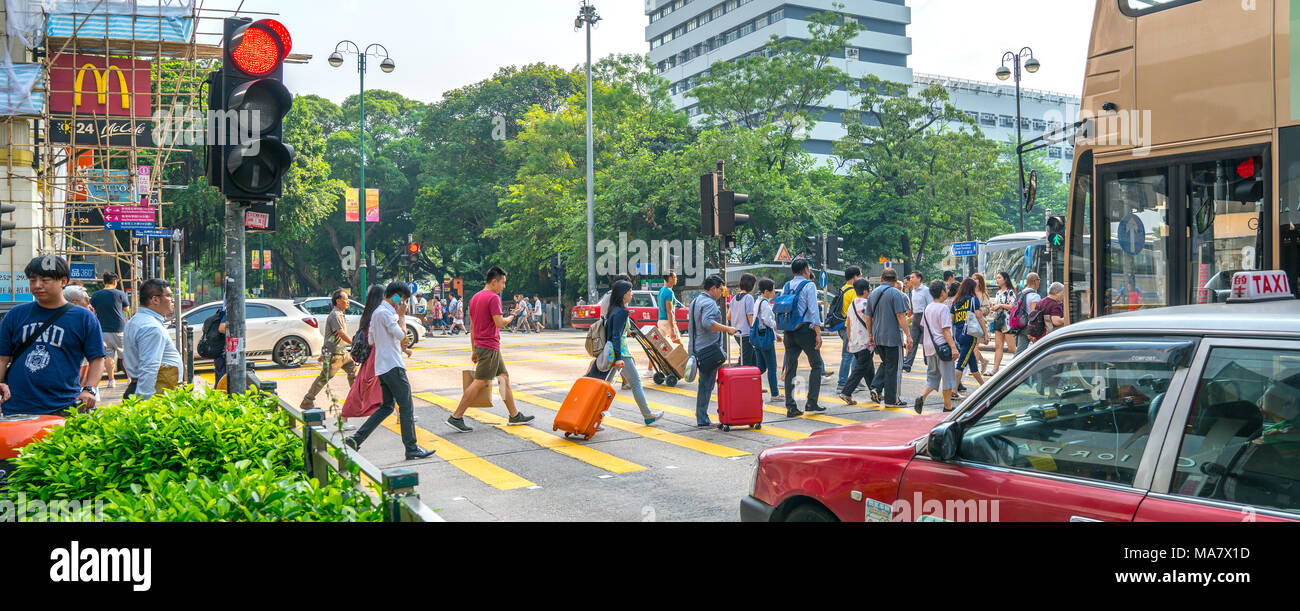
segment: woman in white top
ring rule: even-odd
[[[993,375],[999,371],[1004,352],[1004,345],[1007,352],[1014,352],[1015,335],[1010,333],[1009,322],[1009,315],[1014,306],[1017,295],[1007,271],[1000,271],[996,277],[998,292],[990,308],[991,314],[994,320],[991,325],[995,334],[995,354],[993,367],[986,375]]]

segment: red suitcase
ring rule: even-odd
[[[718,372],[717,384],[719,429],[729,432],[732,426],[748,426],[753,429],[761,430],[763,420],[763,402],[760,370],[756,367],[733,366],[721,368]]]
[[[611,366],[609,374],[606,379],[583,377],[577,380],[564,400],[554,419],[553,430],[563,430],[566,438],[572,435],[581,436],[588,440],[595,434],[603,419],[604,415],[610,407],[616,394],[615,388],[609,381],[619,369]]]

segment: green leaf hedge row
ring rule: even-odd
[[[5,493],[24,493],[30,500],[107,500],[104,519],[116,521],[375,521],[381,516],[367,495],[339,477],[323,488],[302,473],[302,441],[290,429],[290,417],[278,409],[275,397],[255,394],[231,396],[216,392],[196,393],[184,388],[143,400],[134,399],[68,420],[47,437],[22,449]]]

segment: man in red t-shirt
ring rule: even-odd
[[[523,308],[517,303],[511,315],[503,317],[500,295],[504,291],[507,273],[495,265],[487,272],[485,290],[478,292],[470,301],[468,311],[471,319],[472,361],[476,365],[473,382],[466,388],[456,410],[446,421],[449,426],[460,433],[474,430],[462,420],[469,403],[493,378],[497,378],[499,391],[510,415],[507,425],[523,425],[533,420],[535,416],[527,416],[519,412],[516,408],[507,373],[501,353],[499,329],[509,326]]]

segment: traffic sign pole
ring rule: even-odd
[[[226,205],[226,282],[224,299],[227,329],[226,336],[227,391],[231,394],[243,394],[247,389],[245,350],[245,249],[244,206],[227,200]]]

